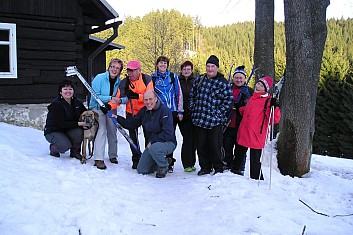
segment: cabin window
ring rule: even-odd
[[[0,75],[0,79],[3,78],[17,78],[17,57],[16,34],[16,24],[4,23],[0,23]]]

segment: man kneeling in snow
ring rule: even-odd
[[[166,106],[157,98],[157,94],[153,90],[149,90],[144,93],[143,97],[145,105],[132,120],[128,120],[120,116],[116,116],[117,120],[124,128],[132,130],[137,128],[142,125],[144,131],[146,147],[137,166],[138,173],[143,174],[148,174],[157,171],[156,176],[158,178],[164,178],[167,173],[169,164],[166,156],[175,150],[177,143],[173,123],[173,118],[170,109]]]

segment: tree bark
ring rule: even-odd
[[[326,21],[326,10],[329,4],[329,0],[299,0],[295,1],[289,0],[284,0],[285,24],[286,46],[286,75],[281,98],[283,100],[281,110],[282,116],[280,137],[277,143],[278,153],[278,166],[282,174],[287,175],[300,177],[304,174],[310,171],[310,163],[312,151],[312,143],[314,132],[315,107],[322,57],[327,34]]]
[[[259,68],[259,72],[256,73],[256,81],[263,75],[267,75],[274,79],[274,0],[255,0],[255,34],[254,57],[254,63],[256,68]]]

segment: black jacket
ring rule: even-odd
[[[125,128],[130,129],[135,129],[142,125],[144,130],[146,143],[151,142],[151,144],[158,142],[166,142],[170,141],[177,144],[175,133],[173,125],[173,120],[172,113],[169,108],[165,105],[158,99],[155,109],[149,110],[144,106],[132,120],[128,120],[118,115],[117,121]]]
[[[79,99],[75,98],[72,99],[71,106],[62,98],[58,98],[54,99],[52,103],[48,107],[48,112],[44,131],[44,135],[54,132],[65,132],[70,129],[77,128],[78,126],[78,121],[80,116],[83,112],[87,110],[83,104]]]
[[[191,119],[191,113],[189,109],[189,106],[190,94],[192,86],[195,80],[195,78],[192,74],[187,80],[183,75],[179,75],[179,80],[181,87],[183,95],[183,109],[184,107],[183,119]]]

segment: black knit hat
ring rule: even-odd
[[[240,73],[244,75],[246,79],[246,75],[247,77],[245,70],[244,72],[245,66],[244,65],[236,67],[234,71],[233,76],[233,78],[236,73]]]
[[[209,63],[213,64],[217,66],[219,69],[219,60],[215,55],[211,55],[206,62],[206,65]]]

